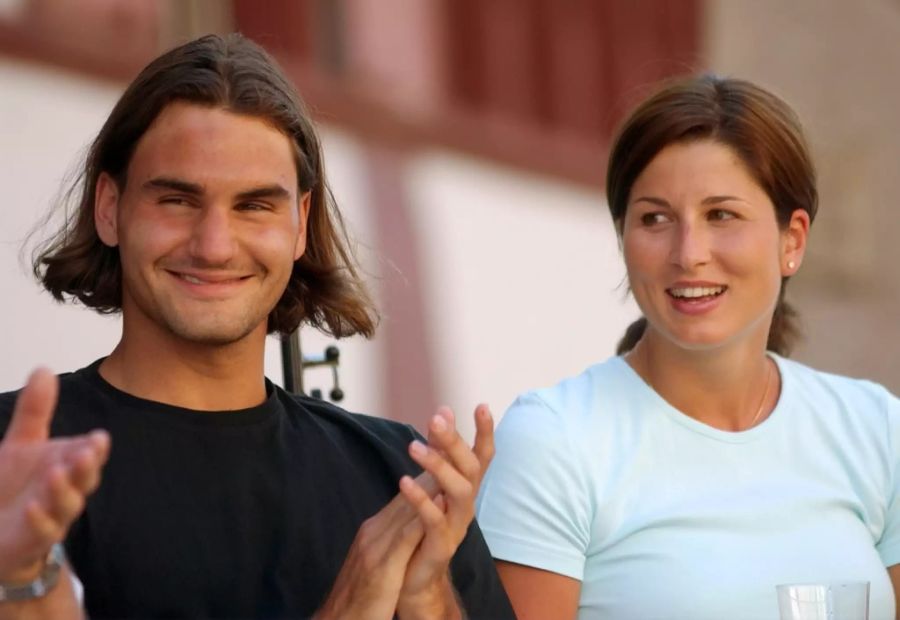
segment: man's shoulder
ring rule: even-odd
[[[280,388],[276,388],[289,415],[309,415],[319,423],[342,432],[366,435],[392,445],[402,445],[404,449],[407,444],[420,436],[412,426],[393,420],[372,415],[350,412],[330,402],[308,396],[290,393]]]
[[[55,430],[60,431],[56,427],[59,420],[59,410],[67,405],[77,405],[90,397],[88,393],[91,389],[92,383],[91,376],[96,373],[96,368],[102,360],[98,360],[79,370],[58,374],[59,384],[59,391],[57,413],[54,417],[53,426],[51,433]],[[4,434],[11,418],[18,398],[23,388],[0,393],[0,437]]]

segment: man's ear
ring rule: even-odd
[[[110,247],[116,247],[119,242],[117,228],[118,205],[120,194],[116,182],[105,171],[99,175],[96,186],[94,204],[94,221],[98,236],[104,244]]]
[[[802,209],[795,209],[787,226],[782,232],[781,265],[781,272],[783,277],[793,276],[798,271],[803,259],[807,245],[807,241],[810,225],[809,213]]]
[[[295,247],[295,252],[294,261],[299,260],[305,252],[307,239],[308,219],[311,203],[311,192],[307,190],[300,198],[298,207],[299,211],[299,222],[298,235]]]

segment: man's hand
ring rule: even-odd
[[[465,534],[474,514],[474,499],[484,472],[493,454],[493,423],[487,407],[481,405],[476,411],[477,434],[474,451],[468,448],[455,430],[453,414],[447,409],[441,409],[431,422],[428,436],[429,448],[416,441],[409,447],[414,459],[426,470],[414,480],[406,475],[400,482],[401,492],[384,508],[360,527],[330,594],[315,618],[339,618],[390,619],[396,613],[405,618],[420,617],[437,618],[459,616],[459,611],[448,572],[449,562]]]
[[[58,380],[49,370],[39,369],[32,374],[17,401],[10,424],[0,447],[0,582],[27,583],[38,576],[51,545],[63,540],[71,524],[84,508],[86,497],[98,487],[102,468],[109,454],[110,438],[104,430],[77,437],[49,440],[49,426],[57,400]]]
[[[344,618],[386,620],[393,617],[409,560],[423,536],[423,529],[416,513],[401,495],[397,496],[375,515],[361,525],[327,599],[315,616],[317,620]]]
[[[476,436],[474,447],[470,449],[456,431],[454,415],[448,408],[441,408],[428,425],[428,447],[417,441],[410,444],[410,455],[433,479],[440,489],[437,495],[409,476],[404,477],[400,483],[401,493],[416,510],[424,531],[423,538],[409,562],[398,602],[397,611],[401,618],[452,618],[461,616],[449,574],[449,563],[463,539],[474,516],[474,503],[483,476],[494,454],[493,421],[487,405],[480,405],[475,410]]]

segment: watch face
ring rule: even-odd
[[[26,584],[6,584],[0,583],[0,602],[9,601],[23,601],[42,597],[47,593],[57,584],[62,566],[65,560],[64,550],[61,542],[53,545],[46,559],[45,564],[39,576],[31,582]]]

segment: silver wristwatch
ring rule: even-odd
[[[0,582],[0,603],[5,602],[23,601],[42,597],[50,591],[57,583],[65,558],[64,550],[61,542],[53,545],[46,558],[44,566],[39,576],[31,582],[23,584],[10,584]]]

